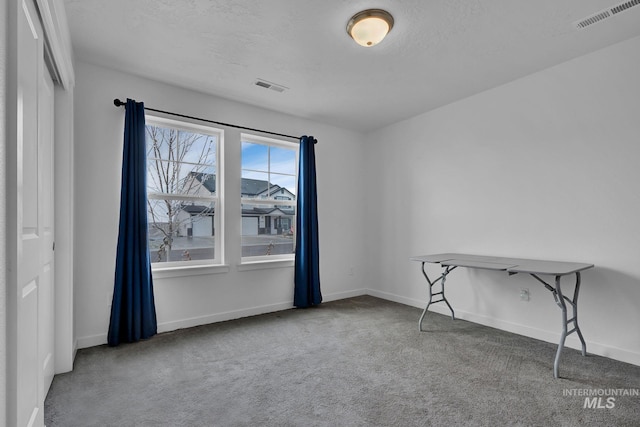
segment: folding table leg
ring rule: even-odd
[[[555,276],[555,284],[554,297],[558,306],[562,309],[562,322],[563,326],[560,341],[557,350],[554,362],[554,378],[559,378],[559,366],[560,356],[565,344],[566,337],[571,333],[576,332],[581,342],[582,351],[582,355],[586,357],[586,345],[578,324],[577,311],[577,304],[580,286],[580,272],[576,272],[576,281],[573,298],[573,300],[563,295],[560,284],[561,276]],[[572,306],[573,312],[573,316],[571,319],[567,319],[567,307],[566,303],[568,303]],[[568,325],[573,321],[573,328],[568,332]]]
[[[451,312],[452,321],[456,318],[453,310],[451,306],[447,300],[444,294],[444,288],[447,275],[457,267],[447,266],[444,270],[440,277],[436,279],[432,282],[429,278],[426,272],[425,267],[425,262],[422,262],[422,272],[429,285],[428,287],[429,295],[429,299],[427,304],[419,320],[419,331],[422,331],[422,323],[425,316],[430,305],[436,303],[441,302],[445,302],[449,308]],[[434,293],[432,287],[439,281],[441,281],[441,291]],[[433,301],[433,297],[440,294],[441,298],[439,300]]]

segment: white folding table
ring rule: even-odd
[[[553,295],[556,302],[562,312],[562,331],[554,362],[553,374],[558,379],[559,362],[561,353],[564,347],[566,337],[572,333],[577,333],[582,345],[582,355],[586,357],[586,345],[578,324],[577,304],[581,278],[580,272],[595,266],[591,264],[511,258],[451,253],[410,257],[410,260],[422,263],[422,272],[429,285],[429,300],[419,320],[419,330],[422,331],[422,324],[429,306],[436,303],[443,302],[447,305],[451,312],[452,319],[455,319],[454,311],[445,296],[445,283],[449,273],[459,267],[504,271],[511,275],[522,273],[529,274],[545,286]],[[576,280],[572,299],[561,293],[561,278],[575,273]],[[425,269],[425,263],[440,264],[443,269],[442,275],[433,281],[428,276]],[[541,275],[555,276],[555,286],[550,285],[542,279]],[[569,320],[567,316],[567,303],[571,306],[573,315]],[[440,292],[433,292],[433,286],[440,281],[441,288]],[[568,330],[569,323],[573,324],[573,328]],[[440,296],[436,301],[432,298]]]

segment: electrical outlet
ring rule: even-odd
[[[520,290],[520,300],[523,301],[529,301],[530,299],[529,289],[525,288]]]
[[[351,266],[350,266],[348,271],[348,275],[351,276],[355,275],[354,274],[354,268]]]

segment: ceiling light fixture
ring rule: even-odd
[[[378,9],[368,9],[355,14],[349,21],[346,28],[348,34],[360,45],[366,47],[371,47],[381,42],[392,28],[394,24],[394,20],[391,14],[384,10]]]

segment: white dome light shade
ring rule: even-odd
[[[360,45],[366,47],[371,47],[381,42],[392,28],[394,21],[392,16],[386,11],[378,9],[370,9],[358,13],[352,17],[347,26],[347,33]]]

